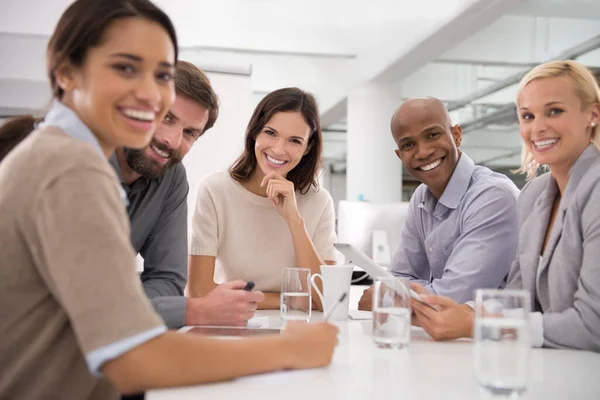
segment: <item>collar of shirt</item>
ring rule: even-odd
[[[74,111],[60,101],[54,101],[54,102],[49,112],[39,126],[41,127],[48,126],[56,126],[60,128],[74,139],[82,141],[90,145],[104,157],[106,157],[97,139],[93,133]],[[120,187],[120,192],[122,199],[127,207],[128,202],[127,197],[123,189]]]
[[[475,167],[474,161],[463,152],[462,152],[458,162],[454,171],[442,195],[438,202],[428,189],[424,193],[424,197],[418,207],[435,216],[439,219],[443,218],[447,211],[456,209],[464,196],[469,186]]]
[[[92,132],[78,116],[74,111],[60,101],[55,101],[52,106],[49,112],[40,124],[40,127],[51,125],[52,126],[58,126],[69,135],[75,139],[88,143],[104,157],[105,157],[104,153],[100,146],[98,141]]]

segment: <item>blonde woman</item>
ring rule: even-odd
[[[521,81],[516,98],[521,135],[524,145],[524,160],[521,171],[525,172],[530,180],[523,189],[518,202],[519,224],[519,247],[509,275],[508,288],[525,289],[531,292],[532,312],[530,316],[533,344],[539,346],[600,351],[600,207],[600,137],[598,125],[600,121],[600,90],[593,74],[585,67],[574,61],[557,61],[540,65],[529,72]],[[473,310],[467,305],[459,305],[446,298],[426,295],[428,302],[441,306],[439,314],[415,303],[415,321],[436,339],[441,340],[472,335]],[[546,166],[550,171],[536,178],[539,166]]]

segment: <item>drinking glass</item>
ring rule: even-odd
[[[475,373],[480,384],[494,396],[510,398],[518,398],[527,388],[531,342],[529,322],[530,296],[527,291],[519,290],[504,290],[482,289],[476,291],[474,330],[474,361]]]
[[[283,271],[281,295],[281,318],[284,324],[289,321],[309,321],[311,314],[311,295],[310,270],[301,268],[285,268]]]
[[[407,278],[393,277],[381,277],[376,279],[374,286],[373,299],[373,339],[378,348],[402,348],[409,345],[410,340],[411,318],[411,312],[409,288],[409,284]]]

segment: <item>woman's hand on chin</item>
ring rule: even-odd
[[[261,187],[267,187],[267,198],[270,199],[278,213],[285,219],[287,223],[298,222],[302,220],[298,210],[295,194],[295,188],[293,183],[276,172],[271,172],[264,177],[261,183]]]

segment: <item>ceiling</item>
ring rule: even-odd
[[[370,82],[382,82],[398,88],[398,101],[411,96],[435,96],[447,102],[452,111],[452,118],[466,127],[464,149],[478,162],[501,168],[513,166],[519,163],[520,147],[513,111],[509,108],[515,93],[515,84],[466,102],[458,109],[452,108],[472,95],[512,76],[517,76],[531,66],[557,56],[572,47],[600,35],[600,0],[372,0],[368,2],[353,0],[218,0],[156,0],[171,17],[177,29],[181,46],[181,57],[200,65],[251,72],[256,102],[268,92],[283,86],[299,86],[314,93],[319,101],[324,126],[328,127],[325,150],[328,158],[343,159],[345,150],[346,98],[353,89]],[[44,107],[47,102],[44,51],[50,33],[69,0],[0,0],[2,11],[0,17],[0,116]],[[589,65],[600,66],[600,51],[593,50],[578,59]]]
[[[600,1],[529,0],[506,13],[493,23],[447,51],[435,61],[418,70],[404,81],[405,97],[428,94],[443,99],[447,103],[454,121],[462,125],[465,132],[463,150],[469,153],[476,162],[499,169],[519,166],[521,159],[521,145],[514,103],[518,81],[532,66],[554,59],[575,58],[595,70],[600,64]],[[452,74],[454,79],[441,82],[434,87],[424,83],[430,81],[431,75]]]
[[[553,0],[528,0],[513,5],[489,24],[440,52],[436,58],[415,69],[408,76],[400,77],[393,83],[398,89],[399,100],[417,96],[432,96],[442,99],[451,111],[452,122],[461,124],[464,130],[462,149],[477,162],[506,173],[518,166],[521,160],[521,145],[514,103],[518,80],[533,66],[552,59],[563,58],[575,58],[597,71],[600,66],[600,1],[594,0],[581,1]],[[341,119],[334,125],[338,154],[329,154],[334,160],[344,159],[343,146],[339,145],[340,135],[345,129],[345,120]]]
[[[252,71],[253,88],[257,99],[274,89],[286,86],[298,86],[314,93],[319,103],[325,124],[337,122],[345,113],[344,100],[352,88],[375,79],[392,81],[439,55],[440,49],[433,43],[423,44],[440,30],[445,30],[442,38],[449,42],[466,37],[492,20],[518,0],[371,0],[366,8],[364,1],[332,0],[210,0],[157,0],[158,4],[171,16],[177,29],[183,58],[201,65],[219,65],[230,68]],[[45,82],[43,50],[57,20],[70,1],[66,0],[0,0],[3,4],[0,16],[0,50],[6,63],[0,66],[0,94],[10,82]],[[0,107],[20,108],[30,104],[31,96],[25,96],[28,100],[6,96],[0,99]],[[406,56],[410,52],[414,59],[407,63]]]

